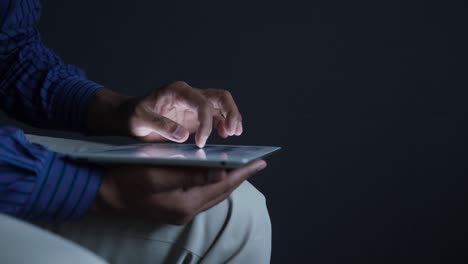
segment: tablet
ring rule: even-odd
[[[237,168],[257,159],[262,158],[280,149],[280,147],[262,146],[217,145],[207,145],[201,149],[193,144],[163,143],[147,143],[143,144],[138,144],[122,146],[112,146],[102,149],[90,151],[86,149],[67,153],[70,157],[79,161],[102,163],[137,164],[176,166],[207,167],[232,168]]]

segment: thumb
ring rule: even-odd
[[[174,121],[170,119],[160,115],[153,113],[149,113],[145,112],[133,121],[131,127],[132,132],[134,136],[141,137],[146,137],[153,133],[159,134],[161,136],[169,140],[177,142],[183,142],[187,140],[189,136],[189,131],[181,125]]]

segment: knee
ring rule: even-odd
[[[269,263],[271,252],[271,223],[266,204],[266,200],[264,195],[248,182],[244,182],[240,187],[233,192],[227,202],[228,214],[221,234],[215,245],[209,253],[204,256],[205,263]]]
[[[266,199],[264,195],[248,182],[245,182],[235,191],[231,197],[232,205],[232,213],[231,217],[239,224],[248,228],[245,230],[250,230],[251,235],[258,233],[263,233],[268,236],[271,232],[271,223],[266,203]]]

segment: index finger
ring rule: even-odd
[[[177,100],[181,100],[189,108],[197,112],[198,118],[200,124],[195,137],[196,142],[197,146],[201,148],[205,146],[207,140],[212,131],[213,121],[213,108],[211,103],[209,103],[201,93],[187,84],[178,86]]]

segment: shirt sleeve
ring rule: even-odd
[[[50,151],[39,145],[28,142],[23,132],[13,127],[0,126],[0,212],[24,219],[41,219],[49,221],[60,221],[79,218],[83,216],[91,205],[98,191],[102,179],[100,169],[96,167],[84,166],[79,166],[60,154]]]
[[[83,71],[75,66],[66,64],[50,49],[45,46],[41,40],[40,35],[35,25],[39,18],[41,8],[39,0],[0,0],[0,64],[0,106],[6,113],[12,117],[38,127],[58,128],[70,130],[85,131],[84,122],[85,113],[91,98],[98,89],[103,88],[101,85],[87,79]]]

